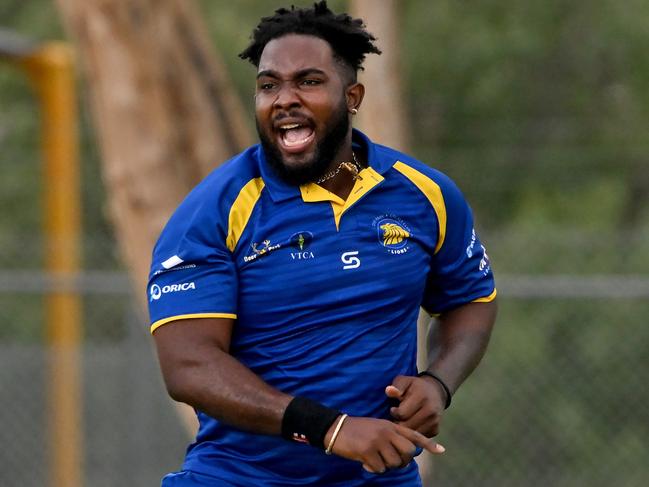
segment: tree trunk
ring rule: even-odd
[[[104,179],[107,190],[109,210],[120,250],[143,309],[146,304],[146,286],[152,247],[163,226],[174,209],[193,186],[214,167],[251,143],[251,133],[244,120],[242,108],[228,80],[222,62],[213,52],[192,0],[55,0],[68,31],[76,42],[77,52],[84,67],[97,136],[101,147]],[[183,420],[193,430],[196,424],[193,413],[188,408],[183,411]]]
[[[57,0],[58,7],[76,44],[85,71],[98,139],[101,146],[104,178],[107,189],[110,214],[116,230],[118,242],[141,302],[145,302],[145,290],[152,246],[168,217],[188,191],[214,167],[251,143],[252,139],[233,89],[229,85],[222,63],[213,51],[191,0]]]
[[[360,81],[366,85],[366,96],[362,104],[356,121],[359,128],[375,141],[403,151],[407,151],[409,147],[407,110],[402,92],[402,79],[400,33],[401,5],[397,0],[350,0],[351,16],[363,18],[369,31],[377,37],[377,44],[383,52],[380,56],[369,54],[364,64],[365,70],[360,73]]]

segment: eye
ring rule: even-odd
[[[302,85],[309,86],[314,86],[318,85],[322,83],[322,81],[317,79],[305,79],[302,81]]]
[[[267,77],[257,79],[257,86],[256,88],[257,92],[268,92],[274,90],[277,86],[277,81],[268,77]]]

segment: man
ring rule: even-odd
[[[332,13],[323,1],[308,9],[282,9],[261,21],[242,57],[257,67],[256,120],[260,142],[218,168],[193,190],[172,217],[155,247],[149,288],[151,327],[169,395],[194,407],[201,423],[195,442],[189,447],[182,471],[165,476],[162,486],[299,486],[422,485],[413,456],[422,449],[441,454],[445,449],[430,439],[438,433],[441,416],[453,394],[478,363],[486,347],[495,318],[495,288],[487,256],[473,228],[471,211],[457,188],[447,177],[406,155],[378,145],[351,127],[351,118],[361,107],[365,89],[355,78],[367,53],[380,53],[360,20]],[[420,306],[440,318],[430,367],[420,375],[416,369],[416,323]]]

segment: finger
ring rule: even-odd
[[[378,452],[373,452],[368,454],[363,463],[363,468],[371,473],[380,474],[385,473],[386,467],[381,457]]]
[[[430,452],[434,454],[439,454],[444,453],[445,449],[442,445],[438,443],[431,439],[426,438],[425,436],[418,432],[405,427],[400,425],[397,425],[398,432],[403,436],[409,440],[415,445],[425,449]]]
[[[399,421],[398,424],[416,431],[429,438],[438,435],[439,430],[440,417],[436,414],[430,412],[425,409],[420,409],[410,418],[404,421]]]
[[[402,375],[398,375],[392,380],[392,385],[402,392],[402,396],[406,394],[409,387],[415,377],[406,376]]]
[[[401,467],[405,467],[409,464],[417,453],[418,448],[409,440],[403,436],[396,434],[391,440],[393,445],[399,454],[401,458]]]
[[[401,399],[403,392],[393,385],[390,385],[385,388],[385,392],[388,397],[395,399]]]
[[[425,398],[419,396],[411,395],[402,398],[400,403],[398,407],[393,407],[390,411],[392,416],[397,419],[401,421],[406,421],[413,417],[421,408]]]
[[[399,452],[395,448],[392,443],[388,443],[385,447],[380,450],[379,453],[385,465],[388,469],[393,469],[401,467],[403,461]]]

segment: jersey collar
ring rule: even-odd
[[[281,179],[268,164],[262,147],[259,143],[255,154],[258,162],[261,175],[269,194],[273,201],[277,202],[302,196],[301,188],[290,184]],[[381,154],[376,150],[377,146],[367,136],[357,129],[352,129],[352,142],[354,146],[363,149],[367,152],[367,159],[370,167],[379,174],[383,174],[394,165],[397,160]]]

